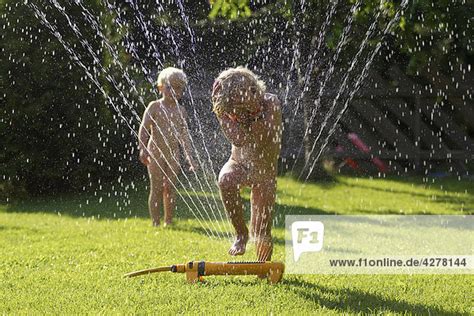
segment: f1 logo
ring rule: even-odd
[[[294,260],[296,263],[303,252],[316,252],[321,251],[323,246],[324,228],[324,223],[317,221],[297,221],[292,223],[291,227],[293,248]]]

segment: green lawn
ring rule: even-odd
[[[208,238],[207,232],[220,233],[215,221],[200,223],[181,203],[173,228],[152,228],[146,209],[146,190],[141,188],[129,194],[130,204],[120,210],[116,205],[122,197],[108,196],[106,189],[95,193],[22,201],[0,206],[0,313],[75,313],[148,313],[160,314],[193,313],[212,314],[233,313],[270,314],[359,313],[432,314],[471,314],[473,303],[472,288],[474,279],[471,275],[285,275],[282,283],[272,286],[253,277],[208,277],[206,284],[186,284],[184,275],[165,273],[130,279],[121,278],[124,273],[137,269],[196,260],[225,261],[232,260],[226,254],[229,240]],[[339,177],[334,182],[302,185],[288,178],[280,178],[274,233],[276,244],[274,259],[284,261],[284,214],[474,214],[473,181],[443,178],[425,183],[419,179],[378,179]],[[244,260],[255,260],[254,247],[250,246]],[[212,197],[200,195],[201,199]]]

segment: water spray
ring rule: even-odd
[[[189,283],[203,282],[203,276],[216,275],[256,275],[262,278],[266,278],[270,284],[275,284],[282,280],[284,269],[284,264],[281,262],[258,261],[250,262],[246,261],[236,262],[217,262],[195,261],[191,261],[187,263],[148,269],[133,272],[123,275],[126,277],[132,277],[160,272],[186,273],[186,278]]]

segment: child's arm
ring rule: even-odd
[[[228,114],[224,114],[220,116],[219,115],[218,119],[224,134],[227,138],[233,145],[237,147],[241,147],[246,144],[248,144],[251,140],[250,126],[245,126],[244,124],[237,122],[237,120],[231,118]]]
[[[180,124],[180,135],[183,141],[182,144],[183,150],[185,154],[186,159],[188,162],[190,166],[190,171],[194,171],[198,168],[192,156],[192,152],[191,141],[189,130],[187,123],[187,113],[184,107],[182,105],[180,108],[182,115],[182,124]]]
[[[153,103],[150,103],[145,110],[139,130],[138,137],[139,143],[138,147],[140,152],[139,153],[140,161],[146,166],[149,162],[149,156],[147,148],[150,137],[152,120],[151,113],[151,108]]]

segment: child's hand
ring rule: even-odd
[[[148,152],[149,151],[145,149],[141,149],[139,154],[139,158],[142,164],[146,166],[150,163],[150,156]]]
[[[189,166],[190,164],[189,171],[194,173],[195,172],[197,171],[199,167],[193,159],[188,158]]]

